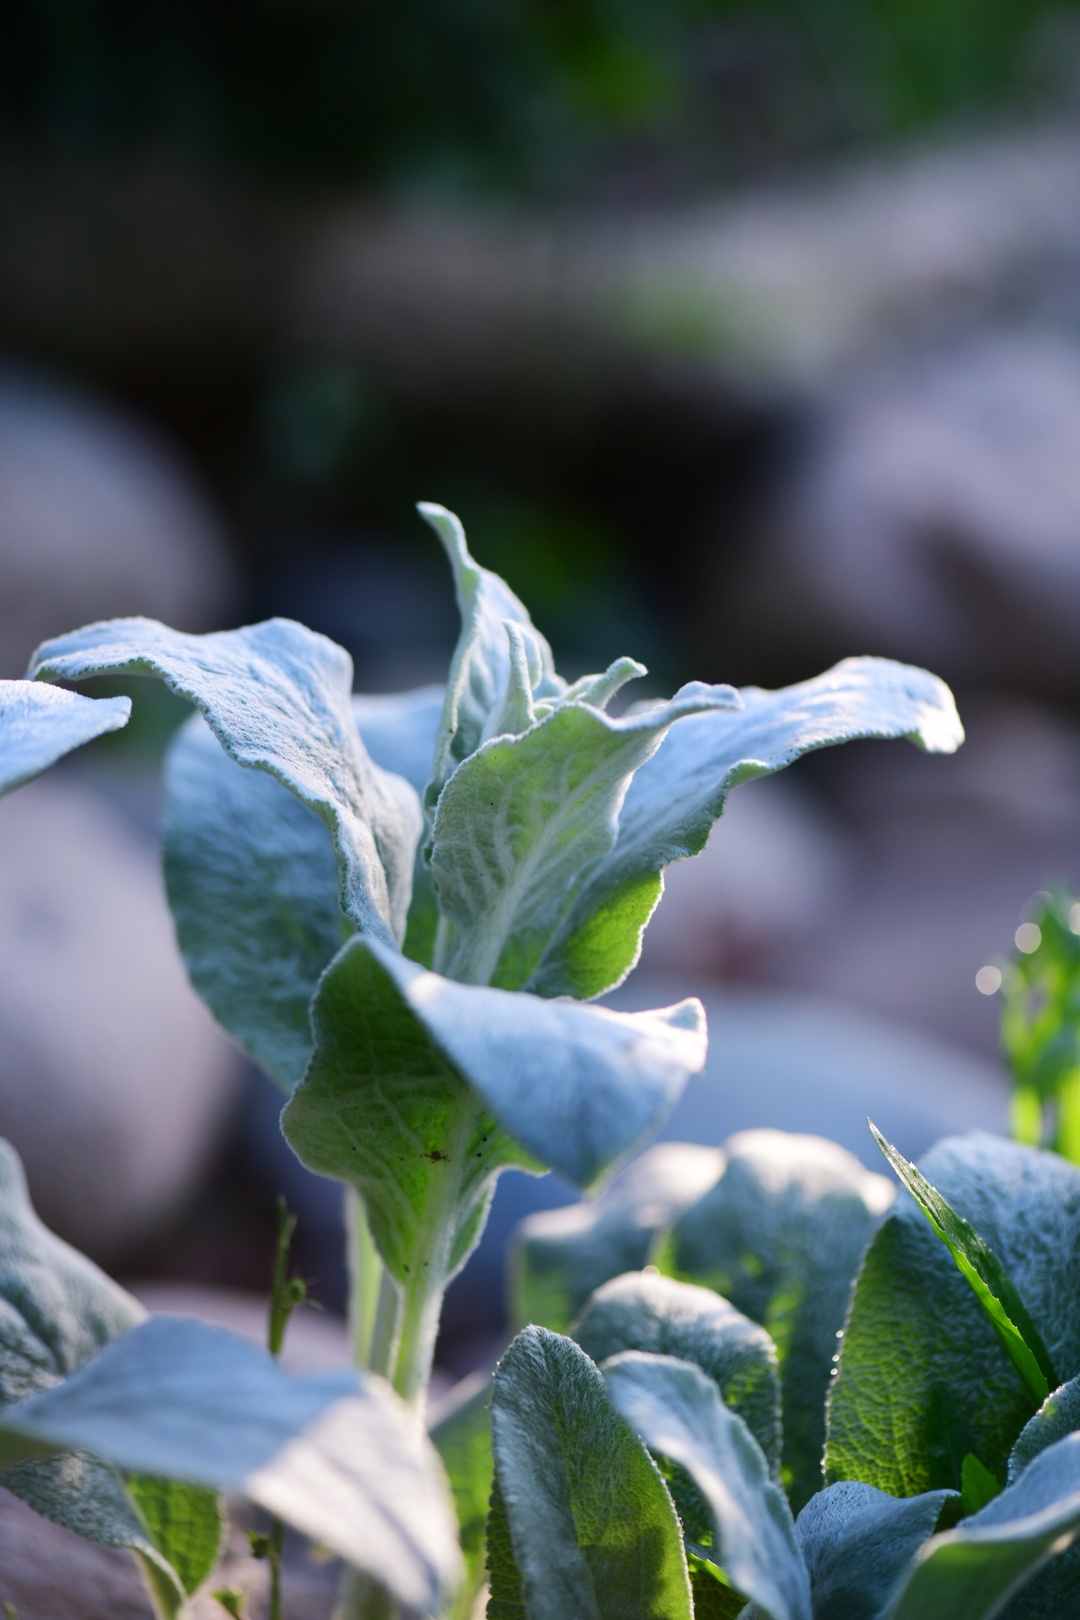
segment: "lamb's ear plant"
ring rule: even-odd
[[[820,677],[778,692],[689,683],[672,697],[609,713],[610,698],[645,671],[629,657],[570,684],[556,673],[549,647],[507,585],[471,559],[459,522],[441,507],[422,508],[450,558],[463,624],[445,690],[354,699],[349,657],[326,638],[287,620],[195,637],[140,618],[93,625],[42,646],[30,675],[65,683],[121,673],[157,676],[199,711],[179,733],[167,761],[164,854],[168,893],[189,975],[221,1023],[289,1094],[282,1129],[303,1162],[349,1189],[353,1340],[359,1362],[385,1375],[418,1415],[424,1408],[443,1293],[479,1238],[495,1181],[502,1168],[557,1169],[585,1190],[598,1189],[656,1130],[705,1056],[704,1014],[696,1001],[634,1015],[585,1004],[622,981],[634,964],[668,864],[701,851],[733,785],[790,764],[805,751],[860,737],[907,737],[933,751],[952,751],[963,736],[948,689],[926,672],[875,658],[848,659]],[[492,1523],[492,1615],[594,1612],[580,1593],[605,1591],[608,1608],[641,1587],[642,1613],[720,1612],[708,1551],[689,1569],[671,1492],[585,1353],[563,1338],[540,1339],[505,1364],[491,1400],[500,1483]],[[599,1464],[584,1447],[573,1501],[535,1502],[556,1539],[546,1550],[520,1519],[530,1464],[508,1458],[531,1378],[566,1401],[565,1422],[607,1448]],[[836,1314],[827,1265],[814,1276],[826,1306],[798,1298],[808,1251],[797,1247],[765,1277],[745,1278],[750,1295],[768,1301],[784,1357],[822,1373],[822,1323]],[[875,1211],[845,1185],[830,1245],[843,1272]],[[680,1452],[672,1464],[694,1481],[704,1549],[717,1541],[716,1493]],[[537,1569],[566,1547],[569,1609],[540,1594]],[[805,1476],[816,1414],[797,1424],[783,1466],[792,1479]],[[595,1521],[595,1487],[616,1472],[625,1483],[618,1520]],[[385,1613],[384,1592],[353,1581],[341,1611],[350,1617]],[[762,1508],[785,1547],[794,1545],[766,1464]],[[777,1227],[793,1236],[804,1212],[830,1200],[807,1183]],[[137,1455],[130,1433],[94,1439],[122,1467]],[[700,1160],[686,1191],[699,1192],[716,1180],[717,1159]],[[576,1525],[594,1538],[584,1563],[569,1558]],[[756,1480],[756,1456],[737,1437],[730,1452]],[[673,1190],[659,1219],[666,1229],[688,1200]],[[805,1593],[805,1577],[774,1572],[783,1591]],[[367,1565],[377,1581],[411,1603],[383,1566]],[[621,1250],[633,1265],[649,1222]],[[694,1270],[673,1234],[672,1267]],[[710,1405],[710,1433],[731,1436]],[[627,1530],[639,1509],[648,1530]]]
[[[702,1281],[718,1282],[724,1266],[741,1291],[742,1311],[707,1287],[669,1279],[652,1268],[604,1282],[565,1335],[529,1326],[499,1365],[492,1394],[494,1491],[489,1541],[493,1595],[517,1582],[522,1608],[487,1612],[546,1614],[554,1588],[544,1560],[532,1556],[533,1519],[516,1485],[526,1457],[581,1555],[559,1565],[577,1571],[566,1613],[612,1613],[588,1567],[602,1494],[583,1490],[598,1466],[586,1423],[573,1427],[566,1406],[566,1385],[602,1377],[609,1402],[656,1464],[679,1519],[695,1615],[790,1620],[1046,1620],[1080,1608],[1080,1405],[1080,1233],[1080,1171],[1056,1155],[975,1133],[939,1144],[916,1169],[875,1133],[906,1189],[890,1213],[862,1167],[847,1163],[852,1186],[865,1177],[869,1243],[862,1261],[836,1245],[835,1230],[850,1196],[834,1205],[841,1151],[817,1139],[754,1131],[731,1140],[715,1187],[653,1235],[653,1260],[693,1252],[678,1234],[713,1229],[716,1247]],[[802,1181],[805,1231],[793,1271],[806,1309],[814,1285],[850,1302],[827,1369],[785,1340],[786,1309],[776,1316],[778,1342],[764,1329],[776,1297],[767,1283],[753,1296],[749,1277],[784,1278],[795,1185]],[[780,1466],[791,1449],[772,1424],[792,1411],[805,1437],[805,1414],[815,1405],[826,1441],[813,1481]],[[535,1258],[548,1282],[558,1267],[549,1216],[525,1222],[513,1270],[519,1298]],[[729,1246],[717,1215],[732,1168],[748,1158],[755,1167],[753,1196],[731,1197]],[[561,1260],[567,1289],[578,1265],[595,1276],[598,1250],[581,1244],[568,1219]],[[609,1226],[634,1227],[633,1202],[623,1183],[600,1200]],[[649,1218],[647,1156],[635,1168],[642,1197],[638,1217]],[[562,1380],[535,1372],[521,1389],[525,1368],[538,1362],[565,1368]],[[680,1601],[667,1600],[642,1613],[679,1616]],[[770,1406],[767,1391],[779,1368],[784,1399]],[[805,1197],[817,1163],[820,1206]],[[738,1242],[753,1223],[756,1243],[740,1255]]]

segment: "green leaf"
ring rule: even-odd
[[[632,776],[656,750],[672,725],[686,716],[739,702],[732,688],[691,683],[668,702],[619,720],[586,703],[564,701],[547,716],[517,736],[499,736],[484,744],[460,766],[442,792],[433,821],[431,864],[448,935],[439,964],[454,978],[515,989],[525,985],[591,869],[611,850],[617,836],[619,812]]]
[[[714,1556],[733,1586],[751,1600],[762,1620],[811,1620],[809,1585],[786,1497],[770,1478],[766,1459],[745,1422],[722,1403],[715,1383],[696,1366],[670,1357],[628,1351],[604,1363],[602,1370],[609,1394],[619,1411],[653,1451],[686,1469],[708,1506],[712,1521]]]
[[[124,728],[130,716],[132,702],[126,697],[94,699],[56,688],[39,687],[28,681],[0,680],[0,794],[24,784],[74,749],[106,733]]]
[[[659,750],[633,777],[620,813],[617,842],[588,877],[527,987],[544,995],[569,994],[588,999],[618,984],[638,959],[641,933],[662,891],[662,868],[702,850],[730,789],[743,780],[784,768],[808,751],[860,738],[909,738],[931,752],[952,752],[964,737],[948,687],[925,671],[883,659],[852,658],[810,681],[776,691],[742,688],[743,709],[688,717],[673,726]]]
[[[694,1620],[735,1620],[748,1612],[744,1598],[725,1582],[712,1564],[688,1552],[688,1564],[690,1572],[694,1614]]]
[[[311,1011],[316,1047],[307,1073],[282,1115],[282,1130],[302,1162],[315,1172],[347,1182],[362,1196],[375,1244],[393,1276],[403,1284],[418,1252],[437,1255],[435,1284],[447,1280],[463,1264],[479,1236],[498,1170],[512,1163],[531,1167],[530,1161],[497,1125],[486,1105],[447,1056],[406,994],[407,975],[393,972],[391,952],[356,938],[339,954],[323,978]]]
[[[186,1595],[194,1594],[211,1573],[217,1561],[225,1525],[220,1499],[215,1491],[203,1489],[173,1480],[132,1474],[125,1481],[126,1489],[147,1529],[153,1543],[164,1555]]]
[[[781,1450],[780,1387],[776,1351],[768,1333],[710,1290],[651,1273],[638,1272],[615,1278],[596,1291],[570,1333],[595,1362],[601,1363],[624,1351],[635,1350],[693,1362],[714,1381],[726,1406],[743,1418],[766,1458],[771,1477],[779,1478]]]
[[[683,1143],[659,1143],[627,1166],[598,1199],[530,1215],[516,1228],[509,1263],[511,1314],[517,1326],[539,1324],[564,1333],[594,1290],[613,1277],[643,1268],[658,1233],[665,1230],[717,1180],[725,1162],[719,1149]]]
[[[956,1214],[942,1194],[882,1136],[872,1122],[868,1121],[874,1140],[939,1237],[943,1241],[989,1319],[1001,1343],[1036,1401],[1042,1402],[1058,1381],[1048,1354],[1011,1279],[992,1250],[968,1222]]]
[[[415,853],[423,825],[416,793],[402,778],[380,769],[368,758],[357,731],[351,708],[352,663],[346,652],[334,643],[290,620],[276,619],[242,629],[199,636],[173,631],[153,620],[131,618],[93,625],[43,644],[32,659],[31,674],[48,679],[76,681],[101,674],[155,675],[202,711],[222,746],[239,764],[270,773],[329,825],[341,866],[341,906],[359,927],[385,940],[404,938]]]
[[[241,768],[225,753],[199,714],[193,716],[175,737],[166,760],[163,856],[166,886],[181,951],[193,983],[220,1023],[261,1067],[288,1090],[301,1079],[313,1050],[309,1005],[322,972],[353,929],[339,907],[336,860],[325,823],[267,773]]]
[[[284,1116],[285,1131],[302,1157],[312,1150],[297,1137],[301,1113],[308,1144],[322,1131],[329,1153],[332,1116],[349,1095],[353,1074],[378,1073],[389,1060],[384,1049],[353,1053],[351,1035],[335,1033],[335,1021],[361,1028],[366,1017],[377,1017],[376,1002],[366,1011],[350,1010],[348,990],[337,991],[354,973],[405,1034],[401,1008],[408,1007],[421,1028],[408,1041],[424,1041],[436,1050],[527,1154],[584,1186],[592,1184],[658,1126],[677,1099],[688,1076],[703,1065],[706,1045],[701,1005],[692,999],[654,1012],[624,1014],[484,987],[461,985],[418,967],[378,942],[357,939],[346,945],[324,980],[315,1005],[316,1025],[341,1068],[337,1080],[315,1059],[320,1078],[316,1090],[298,1089]],[[334,1011],[319,1012],[327,997]]]
[[[1048,1447],[1023,1470],[1019,1477],[981,1511],[952,1530],[933,1537],[920,1552],[913,1568],[883,1620],[987,1620],[1003,1611],[1011,1596],[1052,1559],[1060,1557],[1080,1534],[1080,1434],[1072,1434]],[[1073,1577],[1058,1607],[1030,1610],[1048,1620],[1075,1612],[1080,1598],[1080,1570],[1073,1562]]]
[[[1030,1462],[1051,1444],[1080,1428],[1080,1377],[1076,1377],[1053,1392],[1029,1420],[1021,1431],[1009,1456],[1007,1478],[1007,1483],[1011,1485]]]
[[[521,1575],[516,1562],[503,1498],[496,1476],[492,1485],[486,1534],[486,1554],[489,1594],[484,1620],[527,1620]]]
[[[549,645],[532,625],[528,611],[500,577],[476,564],[468,551],[462,526],[455,515],[435,503],[420,503],[417,509],[438,535],[451,565],[461,618],[461,631],[450,669],[443,712],[436,739],[432,777],[425,804],[432,813],[443,787],[460,763],[471,755],[486,737],[496,734],[488,728],[493,717],[500,714],[515,685],[514,652],[519,648],[527,667],[527,693],[543,698],[562,694],[566,685],[555,673]],[[507,635],[507,623],[522,632],[514,639]]]
[[[969,1285],[913,1200],[904,1197],[872,1241],[855,1287],[829,1410],[827,1478],[855,1478],[902,1497],[934,1488],[961,1489],[963,1458],[970,1452],[993,1474],[1002,1479],[1013,1442],[1035,1404]],[[985,1241],[1010,1276],[1053,1363],[1067,1377],[1080,1371],[1080,1296],[1074,1282],[1080,1271],[1080,1171],[1054,1155],[975,1132],[939,1143],[919,1166],[924,1176]]]
[[[142,1307],[89,1261],[43,1227],[30,1204],[21,1165],[11,1146],[0,1140],[0,1415],[28,1396],[52,1388],[146,1316]],[[70,1453],[25,1461],[4,1477],[4,1485],[39,1513],[70,1530],[108,1546],[133,1549],[156,1570],[163,1597],[172,1591],[174,1604],[182,1597],[182,1576],[168,1563],[168,1545],[156,1542],[152,1520],[137,1513],[116,1471],[90,1456]]]
[[[964,1456],[961,1469],[961,1504],[962,1516],[967,1516],[978,1511],[996,1496],[1002,1488],[1001,1483],[973,1454],[969,1453]]]
[[[652,1459],[607,1398],[601,1372],[572,1341],[541,1328],[527,1328],[510,1346],[496,1372],[490,1405],[497,1486],[490,1529],[492,1620],[570,1620],[691,1620],[691,1594],[678,1522],[669,1494]]]
[[[438,1458],[402,1403],[380,1381],[345,1372],[297,1378],[284,1374],[271,1356],[230,1334],[189,1319],[157,1316],[116,1340],[64,1382],[0,1413],[0,1467],[47,1449],[85,1451],[124,1470],[242,1494],[376,1578],[401,1602],[416,1608],[434,1607],[460,1573],[453,1516]]]
[[[494,1468],[489,1410],[492,1383],[488,1374],[473,1374],[459,1387],[452,1404],[431,1429],[431,1438],[441,1456],[453,1493],[461,1546],[466,1565],[466,1579],[453,1610],[453,1620],[469,1620],[485,1576],[485,1533]]]
[[[951,1493],[939,1490],[901,1501],[862,1483],[847,1481],[830,1486],[813,1496],[796,1520],[796,1535],[809,1573],[814,1620],[877,1620],[914,1554],[936,1530],[943,1506]]]
[[[770,1333],[780,1358],[784,1428],[783,1477],[796,1510],[820,1487],[826,1395],[852,1282],[865,1248],[894,1193],[886,1179],[868,1172],[852,1155],[824,1139],[770,1130],[740,1132],[725,1144],[726,1168],[716,1184],[678,1220],[656,1258],[662,1271],[715,1290]]]

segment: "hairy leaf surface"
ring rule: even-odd
[[[691,1620],[691,1592],[678,1521],[667,1489],[647,1451],[608,1400],[600,1371],[571,1340],[535,1327],[520,1333],[498,1366],[490,1405],[497,1486],[489,1538],[493,1620],[519,1615],[538,1620]]]
[[[27,681],[0,680],[0,793],[5,793],[28,781],[74,749],[106,733],[124,728],[130,716],[132,702],[126,697],[95,699],[57,688],[43,687]]]
[[[856,1478],[902,1497],[941,1487],[960,1489],[964,1457],[970,1453],[1001,1482],[1014,1439],[1035,1408],[1034,1398],[1009,1360],[975,1295],[913,1201],[904,1195],[871,1244],[855,1288],[836,1380],[830,1397],[827,1478]],[[939,1142],[919,1165],[924,1176],[983,1239],[1006,1270],[1055,1367],[1066,1378],[1080,1370],[1080,1170],[1055,1155],[977,1132]]]
[[[353,929],[338,903],[337,865],[327,828],[318,816],[269,774],[241,768],[223,750],[200,715],[195,715],[182,727],[171,745],[166,763],[163,856],[166,885],[182,955],[193,983],[220,1023],[261,1067],[288,1090],[301,1080],[312,1050],[310,1003],[322,972]]]
[[[415,854],[423,823],[415,792],[402,778],[380,769],[368,758],[356,728],[351,705],[352,662],[347,653],[330,640],[290,620],[276,619],[245,628],[199,636],[177,632],[152,620],[133,618],[92,625],[45,643],[34,656],[30,673],[40,678],[75,681],[102,674],[155,675],[202,711],[222,746],[239,764],[270,772],[330,826],[341,865],[341,906],[360,928],[386,940],[404,938]]]
[[[830,1486],[815,1495],[802,1510],[796,1522],[796,1535],[809,1573],[814,1620],[878,1620],[914,1553],[935,1533],[942,1508],[951,1493],[941,1490],[899,1500],[862,1483],[847,1481]]]
[[[1008,1463],[1008,1484],[1014,1483],[1024,1468],[1041,1452],[1053,1443],[1080,1428],[1080,1377],[1076,1377],[1051,1393],[1021,1431],[1011,1452]]]
[[[734,689],[693,683],[668,702],[619,720],[586,703],[565,703],[518,736],[494,737],[462,764],[445,787],[434,818],[431,861],[441,908],[452,932],[441,965],[455,978],[516,989],[526,983],[589,872],[615,844],[620,809],[632,776],[656,750],[672,725],[686,716],[739,703]]]
[[[762,1620],[811,1620],[809,1584],[786,1496],[770,1478],[767,1461],[745,1422],[723,1404],[715,1383],[698,1366],[669,1357],[629,1351],[605,1363],[602,1372],[614,1404],[651,1450],[686,1469],[710,1509],[713,1535],[711,1554],[736,1589],[752,1600]]]
[[[1015,1613],[1009,1599],[1053,1559],[1060,1559],[1080,1534],[1080,1434],[1073,1433],[1048,1447],[1025,1468],[1016,1480],[982,1510],[952,1530],[932,1538],[920,1552],[913,1569],[888,1611],[885,1620],[988,1620],[1002,1612]],[[1048,1619],[1074,1612],[1080,1595],[1077,1566],[1072,1562],[1073,1578],[1054,1606],[1025,1611]]]
[[[717,1181],[725,1161],[720,1149],[682,1143],[659,1143],[628,1165],[599,1198],[531,1215],[516,1228],[509,1266],[512,1316],[519,1327],[534,1323],[563,1333],[597,1287],[623,1272],[640,1270],[647,1262],[654,1240]]]
[[[87,1452],[126,1470],[242,1494],[372,1575],[404,1603],[420,1609],[435,1605],[459,1572],[453,1515],[436,1455],[408,1412],[387,1387],[351,1371],[290,1378],[269,1355],[240,1339],[190,1319],[163,1316],[151,1319],[113,1342],[63,1383],[0,1412],[0,1465],[47,1448]]]
[[[651,1273],[636,1272],[612,1280],[597,1290],[571,1330],[572,1336],[598,1365],[621,1352],[633,1350],[676,1358],[696,1364],[715,1382],[726,1406],[743,1418],[766,1458],[771,1477],[779,1478],[781,1455],[780,1384],[775,1346],[766,1331],[710,1290]]]
[[[867,1171],[851,1154],[824,1139],[770,1130],[740,1132],[725,1144],[726,1168],[715,1186],[679,1219],[657,1258],[662,1271],[713,1289],[770,1332],[780,1358],[784,1428],[784,1478],[796,1509],[820,1486],[826,1395],[852,1282],[864,1250],[894,1193],[888,1181]]]
[[[596,996],[620,982],[638,958],[641,934],[661,893],[664,866],[701,851],[732,787],[749,778],[782,769],[808,751],[860,738],[909,738],[931,752],[953,752],[964,736],[949,689],[926,671],[879,658],[851,658],[814,679],[776,691],[742,688],[743,709],[688,717],[675,724],[656,753],[634,776],[621,809],[617,841],[587,880],[527,987],[546,995]]]

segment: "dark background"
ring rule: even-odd
[[[197,630],[285,612],[324,630],[352,652],[361,687],[391,689],[440,677],[456,631],[445,567],[412,504],[437,499],[462,515],[476,556],[510,580],[573,676],[628,651],[648,664],[656,693],[692,678],[769,684],[798,680],[851,651],[928,663],[955,686],[971,742],[955,762],[863,745],[804,763],[765,808],[732,828],[694,902],[666,900],[670,920],[643,974],[692,974],[721,993],[802,993],[910,1025],[992,1064],[997,1036],[993,1005],[973,989],[975,969],[1006,949],[1031,891],[1050,880],[1080,881],[1080,18],[1075,5],[1000,0],[15,0],[0,56],[0,662],[16,676],[38,637],[109,612],[147,611]],[[278,1184],[303,1204],[304,1263],[331,1304],[340,1301],[336,1195],[298,1180],[275,1144],[274,1103],[250,1074],[208,1134],[178,1195],[146,1228],[101,1256],[131,1272],[261,1287],[271,1210]],[[140,695],[138,725],[64,779],[91,784],[134,838],[152,838],[156,761],[179,711]],[[83,449],[113,490],[152,487],[106,569],[94,537],[127,531],[103,496],[90,506]]]

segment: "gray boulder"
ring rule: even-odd
[[[58,386],[29,373],[0,373],[0,675],[20,676],[35,645],[73,625],[111,616],[142,613],[190,630],[207,629],[220,614],[232,588],[221,523],[180,456],[142,425],[93,398]]]
[[[189,986],[178,954],[155,855],[123,819],[94,793],[59,774],[30,785],[0,803],[0,1135],[10,1138],[24,1160],[35,1205],[48,1225],[105,1264],[120,1264],[187,1199],[219,1139],[235,1095],[239,1061]]]

